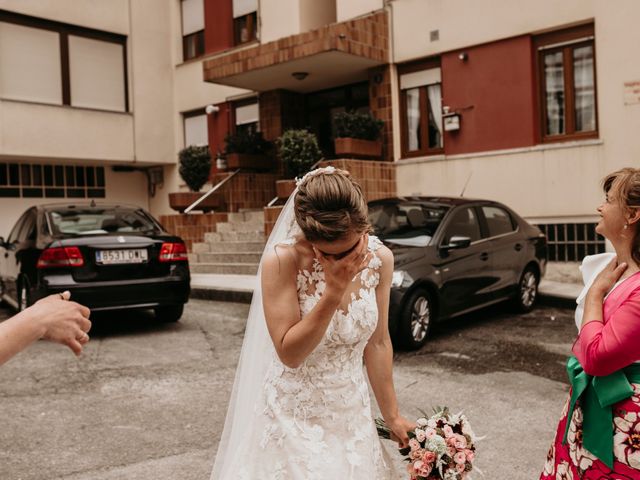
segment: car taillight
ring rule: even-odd
[[[188,261],[187,251],[184,243],[163,243],[160,250],[159,261],[163,262],[184,261]]]
[[[37,268],[66,267],[80,267],[84,265],[84,259],[78,247],[71,246],[73,247],[62,247],[48,248],[43,251],[40,256],[37,263]]]

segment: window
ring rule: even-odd
[[[182,12],[183,57],[183,60],[186,61],[203,55],[205,50],[204,45],[204,5],[203,0],[182,0],[181,4]]]
[[[199,146],[208,145],[208,123],[207,116],[203,108],[189,112],[183,113],[185,147],[192,146]]]
[[[496,207],[483,206],[482,209],[488,229],[489,237],[493,237],[510,233],[515,231],[515,226],[510,214],[502,208]]]
[[[124,44],[108,42],[73,35],[69,35],[68,40],[69,68],[71,99],[71,106],[102,109],[107,110],[126,111],[125,99],[124,68]]]
[[[478,220],[473,208],[469,207],[465,207],[460,209],[453,213],[451,220],[448,224],[445,231],[445,236],[442,243],[445,245],[449,244],[452,237],[458,236],[467,237],[473,242],[481,239],[481,234]]]
[[[105,182],[104,167],[60,165],[23,164],[11,163],[0,163],[0,197],[29,198],[105,198]]]
[[[400,83],[402,114],[402,148],[403,156],[411,156],[443,153],[442,103],[441,72],[439,67],[426,68],[424,63],[419,70],[415,65],[401,69]],[[433,61],[427,64],[434,65]]]
[[[594,30],[593,25],[586,25],[559,32],[554,32],[536,37],[535,41],[537,56],[541,121],[541,136],[543,141],[555,141],[569,138],[592,137],[597,136],[597,123]]]
[[[259,131],[259,108],[257,100],[253,99],[247,101],[237,102],[234,105],[235,131],[236,133],[251,132],[255,132]]]
[[[561,223],[557,224],[538,224],[537,227],[547,236],[548,254],[549,261],[580,261],[587,255],[591,255],[606,252],[605,239],[597,234],[595,230],[597,223]]]
[[[257,0],[233,0],[234,34],[234,39],[235,45],[243,44],[255,40],[257,37]]]
[[[54,22],[4,11],[0,11],[0,96],[7,99],[117,111],[128,111],[126,68],[126,40],[125,36]]]

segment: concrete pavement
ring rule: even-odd
[[[207,480],[222,427],[248,308],[246,304],[194,300],[190,302],[180,324],[158,325],[149,313],[96,316],[92,340],[80,360],[62,347],[41,341],[0,368],[0,480]],[[570,310],[541,307],[526,315],[517,316],[502,307],[494,307],[437,328],[431,341],[419,352],[398,352],[395,356],[394,377],[402,412],[409,417],[418,416],[418,410],[442,404],[467,413],[477,433],[488,437],[479,444],[478,466],[485,472],[485,478],[516,480],[536,478],[542,465],[567,391],[563,364],[575,333]]]

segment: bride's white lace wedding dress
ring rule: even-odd
[[[241,447],[242,454],[235,453],[234,467],[229,470],[237,473],[237,478],[245,480],[330,480],[367,479],[376,480],[396,478],[381,446],[372,417],[369,392],[363,365],[363,353],[368,340],[376,328],[378,317],[376,295],[381,261],[376,252],[382,243],[371,235],[368,247],[372,255],[368,267],[355,278],[348,292],[350,301],[336,311],[322,341],[299,368],[287,368],[273,352],[260,396],[256,400],[255,420],[257,424]],[[317,303],[325,287],[324,273],[319,262],[315,259],[312,266],[297,273],[297,288],[301,315],[307,314]]]

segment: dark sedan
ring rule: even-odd
[[[423,345],[433,324],[508,299],[522,312],[532,310],[538,295],[538,284],[546,269],[547,253],[546,237],[538,228],[529,224],[508,207],[497,202],[462,198],[410,197],[380,200],[369,202],[369,215],[376,234],[394,252],[395,264],[392,285],[389,321],[391,335],[397,345],[406,349],[416,349]]]
[[[44,296],[69,290],[73,300],[88,306],[92,311],[126,309],[153,308],[159,320],[170,322],[179,320],[190,293],[190,276],[185,243],[178,237],[168,234],[150,214],[137,206],[92,204],[55,204],[32,207],[20,217],[6,240],[0,237],[0,293],[2,298],[20,311]]]

